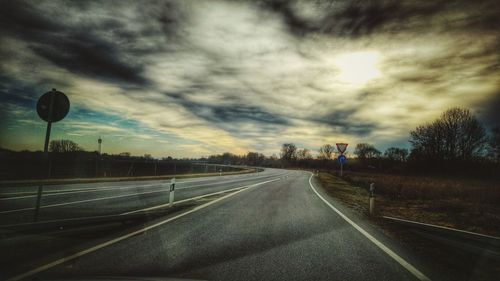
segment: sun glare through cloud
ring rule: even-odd
[[[378,66],[380,58],[380,55],[374,51],[366,51],[362,52],[355,52],[342,54],[336,57],[334,61],[336,66],[339,70],[338,79],[342,82],[358,86],[362,86],[372,80],[380,77],[381,73]]]

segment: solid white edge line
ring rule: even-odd
[[[311,180],[314,174],[312,172],[309,178],[309,184],[312,189],[321,200],[341,217],[353,227],[357,230],[373,243],[407,270],[420,280],[426,281],[430,281],[430,279],[420,271],[404,259],[398,255],[378,240],[358,225],[354,222],[332,205],[323,197],[319,194],[312,184]]]
[[[28,277],[40,272],[47,270],[53,267],[80,257],[116,243],[145,232],[152,229],[197,211],[207,207],[227,198],[228,198],[248,189],[248,188],[264,184],[267,182],[262,182],[255,184],[251,185],[246,188],[242,189],[219,198],[199,206],[198,206],[191,210],[154,224],[132,232],[108,241],[71,255],[67,256],[31,270],[19,275],[7,279],[7,281],[14,281],[21,280]]]

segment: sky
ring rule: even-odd
[[[315,152],[325,143],[348,142],[351,148],[359,142],[371,143],[381,150],[391,146],[408,147],[409,132],[417,126],[438,118],[446,109],[459,106],[470,109],[488,129],[500,125],[500,10],[497,1],[328,1],[3,1],[0,13],[0,147],[18,150],[42,150],[46,123],[38,117],[35,109],[39,96],[55,87],[70,98],[71,108],[65,119],[53,124],[51,139],[71,139],[90,151],[96,150],[98,137],[103,138],[103,153],[129,152],[135,155],[151,154],[156,157],[199,157],[228,151],[237,154],[256,151],[269,155],[279,154],[281,144],[290,142]]]

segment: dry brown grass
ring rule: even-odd
[[[381,174],[361,173],[349,173],[343,178],[347,181],[356,184],[366,185],[371,182],[376,183],[376,189],[378,194],[383,194],[392,198],[417,199],[423,200],[450,199],[466,200],[470,202],[500,204],[500,182],[491,180],[454,179],[418,176],[408,176]]]
[[[478,208],[481,197],[473,197],[480,200],[476,201],[460,198],[472,190],[482,191],[493,187],[487,182],[482,183],[476,182],[474,188],[455,193],[442,192],[457,181],[426,178],[421,180],[420,178],[385,175],[356,175],[357,184],[349,182],[327,173],[320,173],[319,180],[330,195],[363,214],[368,214],[368,195],[367,186],[369,182],[376,182],[376,210],[378,214],[397,217],[497,236],[500,236],[500,204],[488,203],[481,203],[482,207]],[[411,250],[422,259],[428,268],[435,268],[440,275],[438,279],[447,280],[496,280],[500,273],[500,267],[497,266],[498,260],[485,258],[465,251],[429,240],[403,227],[386,222],[378,217],[373,217],[372,222],[379,226],[381,230],[389,236],[397,240]],[[398,185],[409,186],[419,186],[418,192],[401,192],[395,195],[390,192]],[[453,187],[469,188],[467,184],[461,183]],[[429,194],[436,195],[438,199],[432,199]],[[441,190],[435,191],[431,188],[436,187]],[[493,200],[485,200],[482,202],[489,202]],[[429,184],[424,186],[424,182]]]
[[[362,212],[366,213],[368,205],[368,193],[366,188],[370,182],[374,182],[376,186],[376,200],[377,212],[381,215],[391,216],[460,229],[492,235],[500,236],[500,183],[491,181],[441,179],[429,177],[420,177],[351,173],[344,180],[327,173],[320,173],[320,180],[329,193],[349,206]]]

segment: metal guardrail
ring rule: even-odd
[[[44,185],[73,184],[84,183],[107,182],[133,181],[152,180],[168,180],[174,177],[178,179],[183,178],[190,178],[211,176],[215,176],[219,175],[219,172],[210,172],[208,173],[194,173],[188,174],[166,175],[158,176],[116,177],[108,177],[86,178],[60,179],[45,179],[23,180],[0,180],[0,188],[5,186],[12,187],[43,184]],[[239,171],[230,171],[222,172],[222,175],[227,175],[246,174],[255,172],[255,170],[253,169],[238,167],[242,169]],[[263,171],[259,168],[259,172]]]
[[[430,239],[474,253],[484,255],[498,259],[500,259],[500,237],[491,236],[452,228],[440,226],[397,218],[386,216],[381,217],[390,222],[408,227],[419,234]]]

